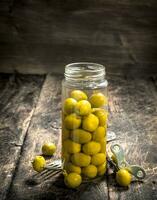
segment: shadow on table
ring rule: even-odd
[[[36,174],[31,177],[28,178],[25,182],[26,187],[31,188],[31,193],[34,195],[31,197],[40,200],[44,199],[47,200],[51,199],[52,200],[59,199],[63,200],[66,199],[70,200],[71,199],[81,199],[81,197],[84,193],[90,193],[87,191],[91,191],[92,190],[91,188],[96,184],[94,183],[85,183],[81,184],[81,186],[76,189],[70,189],[65,186],[64,182],[64,178],[61,172],[61,171],[44,170],[43,172],[39,173]]]
[[[125,186],[127,187],[122,186],[124,187],[118,185],[116,182],[116,177],[114,176],[116,176],[114,172],[110,174],[108,174],[107,179],[108,187],[110,191],[111,187],[113,191],[119,192],[123,192],[129,190],[129,187],[134,185],[135,186],[143,183],[143,181],[141,180],[135,180],[133,179],[130,186]]]

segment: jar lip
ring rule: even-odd
[[[79,62],[75,63],[71,63],[65,66],[65,74],[64,72],[65,78],[72,79],[84,79],[84,81],[88,80],[92,78],[93,79],[99,79],[105,77],[105,67],[103,65],[95,63],[89,62]]]

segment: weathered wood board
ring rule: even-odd
[[[31,162],[35,155],[41,155],[41,147],[44,142],[49,141],[55,142],[58,150],[57,154],[55,158],[60,157],[60,147],[61,143],[60,138],[60,122],[61,100],[61,77],[57,77],[48,75],[42,89],[38,103],[36,108],[30,125],[25,143],[23,149],[22,156],[20,160],[19,165],[15,174],[11,189],[7,198],[12,200],[15,199],[78,199],[86,199],[90,195],[91,198],[95,193],[101,199],[107,195],[107,185],[104,181],[95,185],[88,185],[82,186],[77,190],[71,190],[67,189],[64,185],[63,178],[61,174],[53,178],[51,172],[47,172],[46,178],[44,178],[44,175],[41,175],[41,180],[38,185],[33,185],[31,180],[34,173],[32,167]],[[101,190],[104,193],[100,193]]]
[[[83,185],[77,190],[72,190],[66,189],[63,183],[63,178],[59,175],[53,178],[51,172],[46,172],[47,176],[42,175],[39,184],[33,185],[31,179],[34,173],[31,167],[31,161],[35,155],[41,154],[41,146],[43,142],[49,140],[54,141],[58,147],[57,157],[60,155],[60,123],[59,119],[60,107],[61,77],[57,77],[48,75],[42,89],[41,94],[29,128],[28,133],[23,149],[21,158],[7,198],[11,200],[16,199],[79,199],[156,199],[157,195],[156,190],[156,166],[157,160],[155,152],[156,152],[156,113],[156,89],[154,84],[151,79],[147,80],[127,79],[123,77],[113,77],[109,78],[110,86],[109,85],[110,103],[110,120],[109,129],[115,131],[118,137],[116,142],[120,142],[125,150],[128,161],[132,164],[138,164],[143,166],[147,172],[147,176],[144,183],[136,182],[132,183],[129,189],[118,187],[114,180],[113,175],[109,170],[107,179],[102,180],[101,183],[90,185]]]
[[[110,199],[137,199],[141,200],[146,199],[157,199],[157,181],[156,183],[157,175],[157,154],[156,156],[157,148],[157,136],[156,138],[157,130],[157,93],[156,89],[151,80],[129,79],[131,80],[116,78],[110,80],[111,85],[110,90],[111,120],[110,129],[117,132],[118,139],[115,143],[120,143],[123,147],[125,149],[126,157],[130,164],[136,164],[140,165],[145,168],[147,175],[143,183],[135,181],[129,188],[124,188],[118,187],[113,178],[113,174],[109,175],[109,193]]]
[[[144,0],[140,1],[122,0],[118,1],[114,0],[83,0],[71,1],[73,0],[62,1],[24,0],[19,1],[11,0],[6,1],[2,0],[0,4],[0,71],[7,72],[12,72],[16,70],[22,73],[41,73],[56,72],[63,73],[65,64],[73,62],[84,61],[98,62],[106,65],[108,72],[121,73],[125,74],[128,72],[139,76],[145,73],[153,74],[156,70],[157,28],[157,14],[156,9],[157,5],[155,0],[148,1]]]
[[[22,146],[25,139],[26,133],[33,114],[36,103],[37,102],[43,80],[43,76],[38,76],[8,75],[0,74],[0,153],[1,151],[0,158],[0,199],[5,199],[6,194],[9,188],[15,170],[19,160]]]
[[[135,181],[131,184],[129,188],[122,188],[117,185],[115,181],[113,172],[108,169],[108,175],[98,183],[83,185],[76,190],[67,189],[64,185],[61,173],[53,177],[51,171],[46,171],[40,175],[35,173],[32,168],[31,162],[35,155],[41,155],[41,145],[47,141],[52,141],[56,143],[58,149],[55,158],[47,158],[47,162],[60,157],[61,140],[60,136],[61,132],[61,124],[60,120],[61,108],[61,82],[62,76],[54,75],[47,75],[43,85],[43,77],[38,76],[8,75],[0,75],[0,104],[1,116],[0,120],[1,124],[0,135],[1,139],[0,148],[2,153],[0,157],[1,163],[1,171],[0,198],[10,200],[18,200],[65,199],[93,200],[96,199],[126,199],[153,200],[157,199],[157,184],[156,180],[157,176],[157,158],[156,154],[157,150],[156,146],[157,142],[156,132],[157,128],[157,80],[155,75],[149,79],[140,79],[109,75],[110,118],[109,129],[116,132],[117,140],[111,143],[120,143],[123,147],[126,153],[126,157],[130,164],[135,164],[142,165],[146,170],[147,176],[143,183]],[[33,180],[39,180],[35,183]]]

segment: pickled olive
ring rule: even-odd
[[[98,126],[99,122],[98,118],[93,114],[89,114],[88,116],[85,116],[82,122],[82,126],[84,130],[91,132],[95,131]]]
[[[93,113],[93,114],[97,116],[99,120],[99,126],[102,126],[107,127],[107,124],[108,112],[102,109],[100,110],[98,110]]]
[[[92,156],[92,158],[91,163],[96,166],[100,165],[104,163],[106,159],[106,155],[103,153],[98,153]]]
[[[127,186],[131,183],[132,177],[130,173],[125,169],[120,169],[116,174],[116,179],[117,183],[121,186]]]
[[[64,180],[65,185],[70,188],[74,188],[78,187],[81,183],[82,182],[82,178],[79,174],[75,173],[71,173],[67,175],[65,175]]]
[[[70,114],[73,113],[74,110],[77,103],[77,101],[75,99],[71,98],[67,98],[64,103],[64,110],[66,114]]]
[[[89,142],[91,139],[92,138],[91,133],[88,132],[82,129],[76,129],[72,131],[71,132],[71,139],[75,142],[82,144]]]
[[[92,155],[96,154],[100,151],[101,147],[101,145],[97,142],[91,141],[91,142],[84,144],[82,149],[84,153],[88,155]]]
[[[62,154],[62,159],[64,163],[65,164],[70,161],[70,154],[65,151],[63,151]]]
[[[104,141],[105,132],[105,128],[101,126],[99,126],[95,131],[93,134],[93,140],[99,142]]]
[[[101,93],[95,93],[89,98],[90,104],[91,102],[92,107],[97,108],[101,107],[108,104],[107,98]]]
[[[97,173],[97,168],[93,165],[88,165],[88,166],[83,168],[82,170],[82,174],[89,178],[93,178],[96,177]]]
[[[79,90],[74,90],[72,91],[70,96],[76,100],[78,101],[83,100],[87,100],[87,96],[83,91]]]
[[[63,144],[64,151],[68,152],[69,153],[76,153],[80,152],[81,148],[81,145],[72,141],[73,140],[68,139],[64,141]]]
[[[97,174],[100,176],[104,175],[106,173],[107,167],[106,163],[105,161],[102,165],[98,165],[97,168]]]
[[[46,162],[43,156],[36,156],[33,161],[32,164],[34,170],[38,172],[39,172],[43,171],[46,165]]]
[[[81,123],[81,118],[79,116],[74,113],[72,114],[71,114],[65,117],[64,124],[67,129],[75,129],[80,127]]]
[[[68,164],[67,162],[65,169],[66,167],[67,173],[74,172],[78,174],[81,174],[81,168],[78,166],[73,165],[70,161]]]
[[[64,140],[69,138],[70,136],[70,130],[69,130],[65,128],[63,128],[62,131],[62,139]]]
[[[106,155],[106,138],[103,138],[105,139],[101,141],[100,144],[101,146],[100,153],[105,153]]]
[[[71,160],[73,164],[81,167],[85,167],[89,165],[91,161],[91,157],[90,156],[83,153],[77,153],[75,154],[74,154],[71,156]]]
[[[42,151],[43,155],[52,156],[56,150],[56,147],[54,143],[45,143],[42,147]]]
[[[83,116],[84,115],[88,115],[91,111],[91,104],[86,100],[82,100],[78,102],[77,101],[75,108],[76,115],[77,114]]]

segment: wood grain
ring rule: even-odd
[[[111,79],[110,81],[111,85],[110,91],[111,107],[111,130],[116,131],[119,140],[115,143],[120,143],[123,147],[125,151],[127,159],[130,164],[136,164],[140,165],[146,169],[147,176],[143,183],[137,182],[132,183],[129,189],[118,188],[112,173],[109,177],[109,193],[110,199],[157,199],[157,192],[156,194],[157,186],[156,182],[157,174],[157,170],[156,166],[157,162],[157,158],[156,154],[157,150],[156,146],[157,142],[156,134],[157,124],[157,118],[156,114],[157,108],[157,94],[152,82],[150,80],[126,79],[119,79],[115,80]]]
[[[116,184],[113,171],[109,168],[107,178],[105,177],[100,182],[91,184],[83,184],[76,190],[67,189],[64,185],[61,173],[53,177],[51,171],[45,171],[41,174],[37,174],[32,170],[31,162],[35,155],[41,155],[41,147],[44,142],[51,141],[56,143],[58,149],[54,158],[46,158],[47,162],[51,162],[52,160],[60,157],[60,153],[61,143],[60,139],[61,129],[60,119],[61,107],[61,82],[62,76],[48,74],[43,85],[43,77],[36,76],[8,75],[3,75],[0,75],[0,106],[1,114],[0,123],[0,134],[1,140],[0,149],[2,153],[0,157],[1,161],[1,191],[0,195],[1,199],[14,200],[27,200],[34,199],[38,200],[45,199],[65,199],[71,200],[76,199],[80,200],[111,199],[128,199],[151,200],[157,199],[157,184],[156,180],[157,176],[157,158],[156,154],[157,150],[156,146],[157,142],[156,132],[157,128],[157,80],[155,74],[152,78],[146,79],[138,79],[134,77],[108,75],[109,85],[110,109],[110,114],[109,129],[115,132],[117,136],[117,140],[111,143],[120,143],[125,151],[127,159],[130,164],[138,164],[145,168],[147,176],[143,183],[135,181],[131,184],[129,188],[121,188]]]
[[[23,0],[19,1],[8,0],[0,2],[0,7],[1,11],[0,16],[0,71],[7,72],[12,72],[16,70],[22,73],[36,73],[40,74],[54,72],[63,73],[65,64],[72,62],[85,61],[97,62],[106,65],[108,73],[125,74],[135,74],[139,76],[145,74],[155,74],[156,70],[157,59],[156,61],[157,21],[156,3],[154,0],[148,1],[144,0],[140,1],[123,0],[119,1],[111,0],[101,0],[97,1],[81,0],[74,1],[70,0],[62,1],[44,1],[40,0],[28,1]]]
[[[32,185],[31,181],[33,176],[37,177],[32,168],[31,162],[35,155],[41,154],[41,147],[44,142],[49,141],[55,142],[58,150],[55,158],[60,157],[60,148],[61,143],[60,138],[60,121],[61,101],[60,97],[61,91],[61,77],[59,77],[48,75],[42,89],[40,97],[29,128],[28,133],[25,144],[23,148],[22,156],[14,179],[12,185],[11,189],[7,198],[12,200],[15,199],[78,199],[87,199],[89,195],[90,199],[99,198],[97,199],[107,198],[107,186],[106,181],[101,181],[100,183],[94,184],[83,185],[76,190],[72,190],[68,189],[64,186],[63,178],[61,174],[53,177],[51,172],[47,172],[43,175],[39,176],[42,180],[36,185]],[[47,162],[51,162],[51,159],[48,159]]]
[[[43,76],[38,76],[8,75],[0,74],[0,153],[1,151],[0,158],[0,199],[5,199],[6,194],[9,188],[14,172],[20,156],[22,145],[25,139],[26,133],[30,123],[38,97],[40,93],[40,88],[43,80]]]

